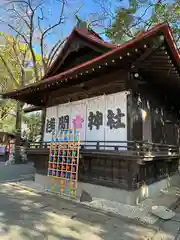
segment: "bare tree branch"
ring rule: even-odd
[[[30,17],[30,21],[29,36],[29,44],[28,44],[32,55],[33,63],[34,72],[36,80],[37,82],[39,79],[38,72],[36,62],[36,58],[35,53],[33,48],[33,44],[32,40],[33,42],[34,27],[34,23],[33,23],[35,12],[37,8],[34,9],[32,8],[30,0],[28,0],[28,4],[30,5],[28,5],[31,11],[32,11]]]
[[[14,0],[10,2],[13,3],[22,3],[26,4],[27,8],[29,8],[31,12],[29,15],[26,9],[25,13],[26,11],[26,15],[29,19],[29,23],[24,17],[22,17],[19,12],[18,14],[19,18],[23,20],[25,23],[28,29],[29,36],[25,36],[25,34],[24,33],[19,31],[16,27],[9,23],[6,24],[16,33],[22,38],[25,43],[29,47],[29,51],[31,52],[33,64],[34,73],[36,81],[40,80],[39,79],[38,71],[37,66],[35,53],[33,47],[34,26],[34,19],[36,10],[42,5],[42,3],[38,4],[35,8],[32,7],[31,2],[30,0],[24,1],[26,0],[20,0],[18,1]],[[14,8],[13,11],[17,12]],[[0,21],[3,22],[3,20]]]
[[[104,16],[99,16],[101,17],[97,17],[96,19],[90,21],[87,26],[88,27],[96,26],[105,27],[104,23],[101,22],[106,20],[106,17]]]
[[[13,4],[12,9],[7,10],[13,12],[18,16],[19,20],[23,20],[23,21],[26,25],[29,29],[30,28],[30,24],[29,23],[24,17],[25,16],[23,16],[16,10],[14,5]]]
[[[50,66],[54,59],[57,53],[66,40],[67,38],[63,40],[58,40],[54,45],[48,54],[48,56],[45,52],[45,47],[46,49],[45,40],[50,33],[52,31],[63,23],[65,19],[64,15],[65,7],[66,0],[61,0],[61,6],[59,15],[58,19],[56,23],[44,29],[43,30],[44,26],[42,24],[46,18],[43,12],[43,8],[40,7],[42,3],[37,4],[34,8],[31,0],[13,0],[8,2],[8,4],[18,4],[18,9],[14,6],[8,9],[14,13],[17,18],[24,23],[21,30],[19,26],[14,25],[14,23],[6,22],[2,18],[1,22],[6,24],[12,31],[16,33],[18,37],[22,39],[27,46],[31,54],[32,58],[33,66],[33,70],[36,81],[40,79],[39,71],[35,53],[33,48],[34,44],[33,40],[35,39],[35,26],[39,28],[40,37],[38,37],[40,50],[41,52],[41,57],[44,73],[46,72],[48,67]],[[23,65],[18,56],[16,49],[14,48],[15,55],[17,59],[17,61],[21,66],[21,70]],[[38,9],[40,10],[40,14],[35,11]],[[78,12],[80,8],[76,11]],[[35,24],[35,20],[36,22],[38,24]],[[23,29],[25,25],[25,30]]]
[[[52,63],[54,59],[55,56],[61,47],[66,41],[68,38],[63,39],[65,40],[58,40],[56,44],[55,43],[49,54],[47,60],[48,58],[47,63],[47,67],[49,67]]]
[[[27,47],[24,51],[18,51],[17,46],[18,48],[18,41],[17,39],[13,39],[13,43],[12,47],[14,51],[14,55],[15,55],[19,63],[19,64],[21,71],[21,76],[20,87],[24,86],[25,82],[25,70],[27,66],[25,65],[27,65],[26,61],[26,57],[28,50],[28,49]],[[20,48],[18,49],[20,50]],[[20,58],[21,56],[21,60]]]
[[[21,36],[24,41],[27,45],[28,46],[32,56],[33,64],[34,74],[37,82],[39,80],[38,73],[38,71],[36,67],[37,66],[36,63],[36,58],[35,53],[33,49],[32,39],[33,35],[33,27],[30,28],[30,38],[28,42],[28,40],[23,33],[22,33],[16,29],[13,25],[9,24],[7,25],[13,30],[20,36]]]
[[[46,71],[46,62],[44,58],[44,44],[43,31],[41,27],[41,20],[44,20],[44,14],[42,8],[40,9],[41,11],[41,17],[38,16],[38,27],[41,34],[40,44],[40,48],[42,61],[44,72]]]
[[[45,60],[44,51],[44,40],[46,35],[52,30],[57,27],[62,23],[63,23],[63,19],[64,19],[63,17],[65,5],[65,0],[62,0],[62,4],[60,13],[59,18],[57,22],[57,23],[54,24],[49,27],[43,31],[42,30],[40,24],[40,20],[42,19],[43,21],[44,17],[42,9],[41,10],[42,15],[40,19],[39,17],[38,22],[39,28],[42,35],[41,36],[40,43],[41,53],[43,64],[44,72],[46,71],[47,65]]]

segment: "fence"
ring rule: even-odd
[[[87,152],[102,152],[106,151],[111,153],[112,151],[118,153],[136,156],[148,157],[153,156],[160,155],[164,156],[168,155],[178,155],[179,153],[179,147],[175,145],[169,145],[165,144],[153,143],[145,141],[81,141],[81,151],[82,153]],[[38,143],[30,143],[29,145],[29,149],[35,149],[33,148],[42,149],[46,149],[50,147],[50,142],[42,142]]]
[[[177,146],[144,142],[116,142],[112,141],[107,142],[101,141],[88,141],[86,142],[81,142],[81,148],[80,152],[81,154],[79,166],[79,181],[85,182],[124,189],[130,190],[139,188],[143,183],[150,184],[172,175],[178,171],[179,157],[179,150]],[[47,166],[49,155],[49,149],[50,143],[46,142],[42,142],[40,143],[32,143],[29,145],[28,154],[31,155],[35,162],[37,172],[47,174]]]

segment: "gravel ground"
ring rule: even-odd
[[[93,201],[89,203],[87,202],[81,203],[83,204],[90,207],[103,210],[109,212],[116,214],[118,214],[124,217],[130,218],[131,219],[135,219],[140,221],[144,223],[150,224],[154,224],[158,219],[158,218],[149,213],[149,208],[145,208],[141,206],[133,206],[122,204],[118,202],[113,201],[109,201],[104,199],[93,198]],[[43,187],[40,185],[32,181],[23,181],[22,183],[21,181],[21,186],[26,186],[26,187],[34,189],[39,192],[44,192]],[[80,201],[78,200],[74,201],[80,203]]]
[[[122,215],[120,216],[126,217],[131,219],[135,219],[140,221],[144,223],[150,224],[154,224],[158,219],[158,218],[154,216],[143,208],[138,206],[133,206],[122,204],[118,202],[105,200],[103,199],[92,199],[94,200],[90,203],[84,203],[87,205],[95,208],[100,209],[117,214]]]

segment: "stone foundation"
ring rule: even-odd
[[[78,182],[77,194],[77,198],[79,198],[82,191],[82,190],[86,190],[93,197],[106,199],[107,200],[120,202],[124,204],[134,205],[148,197],[152,197],[158,194],[162,189],[166,189],[172,186],[180,186],[180,176],[179,174],[175,174],[170,177],[159,181],[150,185],[144,185],[140,187],[142,188],[132,191],[122,190],[122,189],[106,187],[98,185],[80,182]],[[35,182],[42,185],[45,191],[49,180],[48,176],[40,174],[35,174]]]

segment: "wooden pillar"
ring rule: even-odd
[[[133,107],[132,95],[132,91],[130,91],[130,92],[127,96],[127,139],[128,141],[132,141],[133,137],[132,138],[133,124],[133,119],[132,115]]]
[[[143,140],[146,141],[152,142],[152,134],[151,119],[151,109],[148,109],[147,104],[147,101],[145,101],[146,103],[142,105],[144,105],[144,109],[143,107],[142,112],[143,110],[145,115],[143,117],[143,112],[142,115],[143,120],[142,122],[142,126],[143,130],[142,128],[143,134]]]
[[[42,122],[41,125],[41,136],[40,143],[40,147],[43,147],[44,134],[45,128],[46,114],[46,108],[44,108],[43,110],[42,108],[41,122]]]
[[[22,111],[23,103],[22,103],[18,101],[17,102],[16,117],[16,134],[15,149],[15,163],[17,163],[17,164],[21,162],[20,150],[21,140],[21,132],[22,116]]]
[[[128,77],[127,81],[126,88],[129,92],[129,94],[127,96],[127,141],[132,141],[132,137],[133,123],[132,112],[133,108],[132,110],[133,106],[132,95],[132,90],[130,90],[131,88],[131,73],[128,73]]]

